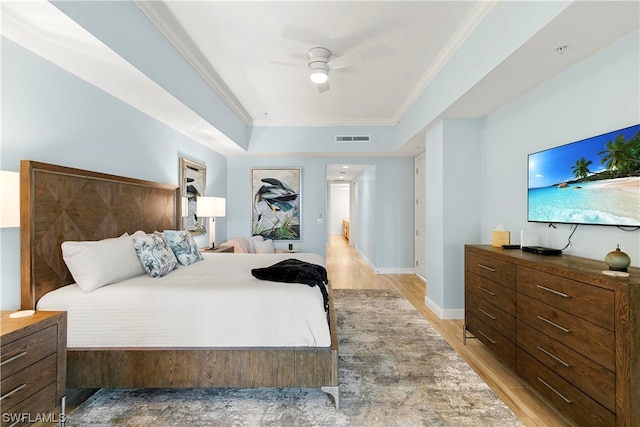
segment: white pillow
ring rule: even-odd
[[[237,238],[235,239],[231,239],[220,245],[223,246],[233,246],[234,248],[234,253],[249,253],[250,250],[248,240],[244,238]]]
[[[260,242],[264,241],[264,240],[263,236],[259,235],[255,235],[257,236],[252,236],[251,238],[247,238],[247,239],[249,246],[249,251],[250,253],[254,253],[256,252],[255,247],[255,242]]]
[[[106,285],[144,274],[145,272],[139,260],[129,235],[126,233],[117,238],[110,238],[98,241],[71,241],[63,242],[61,246],[64,261],[80,289],[87,293]]]
[[[274,253],[275,251],[273,242],[274,241],[269,239],[269,240],[258,241],[254,241],[255,253]]]

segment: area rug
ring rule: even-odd
[[[394,290],[334,290],[339,342],[340,409],[336,410],[330,397],[321,391],[314,389],[102,389],[68,415],[65,426],[373,426],[519,426],[523,425],[506,406],[406,299]]]

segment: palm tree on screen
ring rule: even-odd
[[[574,175],[578,179],[582,178],[586,178],[591,172],[588,167],[592,164],[592,160],[587,160],[583,157],[577,161],[575,165],[571,167]]]

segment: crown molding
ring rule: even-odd
[[[182,26],[176,19],[164,2],[154,1],[143,1],[135,0],[134,3],[148,18],[187,61],[202,77],[206,82],[221,98],[230,109],[246,124],[251,124],[254,120],[249,113],[219,75],[206,57],[189,36]]]
[[[427,88],[432,81],[442,70],[448,62],[476,28],[492,10],[500,0],[479,1],[456,31],[452,37],[440,52],[429,68],[425,72],[414,88],[409,94],[394,118],[394,122],[398,123],[407,112],[417,99]]]

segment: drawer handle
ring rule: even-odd
[[[479,329],[479,333],[490,342],[493,344],[497,344],[497,341],[494,340],[489,337],[481,331]]]
[[[26,387],[26,384],[22,384],[6,394],[1,397],[0,396],[0,401],[1,401],[6,398],[19,391]]]
[[[571,333],[572,331],[554,322],[539,315],[538,314],[537,318],[557,328],[566,333]]]
[[[561,398],[568,404],[572,404],[574,402],[563,395],[553,387],[539,377],[537,379],[541,382],[547,387]]]
[[[538,288],[543,290],[560,296],[564,298],[570,298],[570,295],[566,294],[556,290],[540,285],[536,285]]]
[[[28,353],[25,351],[12,357],[0,363],[0,366],[4,366],[4,365],[16,360],[26,355]]]
[[[495,320],[498,318],[483,310],[482,308],[478,308],[478,312],[479,311],[486,316],[493,320]]]
[[[544,353],[555,360],[562,364],[566,367],[571,367],[572,365],[566,362],[549,351],[540,346],[537,347],[537,348]]]
[[[482,264],[478,263],[478,267],[488,270],[492,272],[496,272],[496,269]]]
[[[481,286],[479,286],[479,289],[484,292],[492,296],[496,296],[496,293],[493,292]]]

